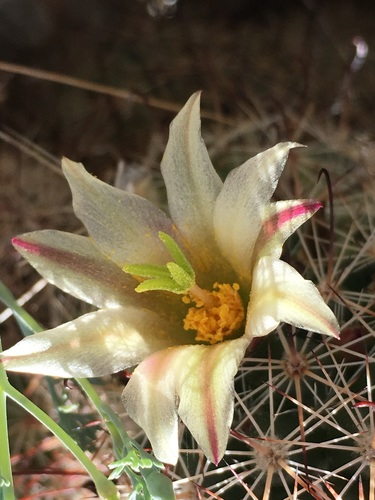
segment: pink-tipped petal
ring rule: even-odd
[[[89,377],[100,376],[117,372],[137,364],[150,354],[173,343],[168,335],[170,326],[159,318],[157,314],[133,308],[120,308],[106,309],[84,315],[77,319],[53,329],[38,333],[25,338],[12,347],[1,354],[0,359],[7,370],[25,373],[33,373],[67,378],[74,377]]]
[[[52,230],[44,230],[20,235],[12,240],[13,245],[22,256],[44,277],[51,283],[79,299],[99,307],[110,307],[118,305],[141,305],[146,297],[141,297],[134,290],[137,284],[136,280],[124,272],[116,265],[102,254],[98,250],[93,244],[91,239],[86,237]]]
[[[305,280],[295,269],[283,261],[269,257],[262,257],[254,269],[252,287],[247,315],[246,332],[255,336],[263,336],[271,332],[282,321],[303,329],[338,338],[339,334],[339,325],[334,315],[330,309],[324,302],[316,286],[310,281]]]
[[[261,230],[256,243],[254,251],[254,257],[258,259],[264,256],[272,256],[277,259],[281,256],[283,244],[288,238],[322,206],[321,202],[314,200],[289,200],[285,201],[281,201],[268,205],[265,209],[262,216],[263,220]]]
[[[224,454],[228,439],[229,431],[233,416],[233,380],[246,349],[249,343],[249,339],[241,338],[212,346],[195,345],[172,348],[156,353],[145,360],[137,367],[123,393],[123,401],[130,417],[141,426],[149,438],[156,456],[161,461],[174,464],[178,457],[178,413],[205,454],[211,461],[217,464]]]
[[[62,162],[63,170],[72,190],[74,211],[85,226],[88,232],[103,253],[122,268],[124,264],[144,263],[159,264],[165,263],[170,256],[158,236],[158,232],[163,231],[173,235],[171,220],[167,218],[165,214],[150,202],[134,194],[119,190],[103,182],[91,175],[84,169],[83,165],[64,158]]]
[[[239,275],[244,279],[251,276],[252,258],[253,249],[262,226],[264,209],[269,203],[287,159],[290,149],[300,146],[296,143],[289,142],[278,144],[248,160],[242,165],[230,172],[225,181],[223,188],[215,202],[214,219],[215,235],[220,248],[225,257],[229,260]]]

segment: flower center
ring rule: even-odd
[[[238,292],[239,286],[236,282],[232,285],[215,283],[213,286],[214,291],[202,290],[196,285],[190,288],[182,298],[184,303],[189,304],[193,302],[195,306],[189,308],[188,312],[184,320],[184,330],[197,330],[195,340],[214,344],[222,341],[227,337],[240,328],[244,318],[244,310],[242,302]]]
[[[245,315],[243,305],[238,291],[240,287],[236,282],[234,285],[214,283],[212,292],[201,288],[196,284],[195,272],[177,243],[171,236],[163,232],[159,232],[159,237],[166,247],[174,260],[163,265],[143,264],[124,265],[122,270],[140,279],[140,283],[134,290],[140,293],[155,290],[162,290],[182,295],[182,299],[185,304],[195,303],[195,306],[189,308],[188,312],[183,321],[185,330],[193,330],[197,332],[195,340],[213,344],[221,342],[241,327]]]

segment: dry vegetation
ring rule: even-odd
[[[320,337],[284,328],[252,347],[238,375],[235,421],[227,455],[217,469],[204,460],[182,428],[181,461],[171,474],[180,498],[235,499],[331,499],[348,498],[375,499],[375,425],[373,414],[375,335],[374,281],[375,265],[375,149],[373,119],[375,108],[375,10],[372,2],[300,0],[290,1],[236,0],[221,2],[182,1],[166,8],[162,0],[107,0],[18,2],[0,4],[0,58],[24,67],[0,72],[0,244],[1,278],[39,322],[47,328],[76,317],[89,307],[48,286],[13,250],[9,239],[19,233],[47,228],[76,232],[83,231],[72,211],[70,194],[58,163],[62,155],[84,163],[88,170],[110,183],[133,190],[163,205],[165,198],[158,165],[167,138],[169,122],[186,99],[197,89],[203,89],[203,131],[213,162],[223,175],[243,160],[281,140],[296,140],[310,147],[292,154],[276,195],[281,198],[314,197],[325,202],[325,209],[288,244],[284,257],[317,283],[343,325],[342,341],[325,343]],[[95,498],[85,473],[50,435],[16,408],[10,407],[10,429],[16,485],[19,498]],[[55,385],[69,404],[76,404],[81,417],[67,423],[103,468],[113,458],[106,434],[75,386],[69,391],[59,382]],[[45,409],[52,405],[39,378],[14,378],[14,383],[25,388],[25,393]],[[0,314],[3,347],[13,344],[21,334],[6,311]],[[122,379],[115,377],[102,382],[102,391],[119,412],[123,411],[119,401]],[[335,219],[332,227],[329,220],[329,190],[323,176],[318,182],[320,168],[327,169],[332,187]],[[124,479],[119,487],[125,499],[127,487]],[[34,69],[46,71],[35,76]]]

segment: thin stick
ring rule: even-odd
[[[9,73],[22,75],[68,86],[85,90],[126,100],[134,103],[146,105],[150,107],[164,110],[175,114],[179,112],[182,106],[163,100],[152,97],[142,95],[119,88],[93,82],[45,70],[33,68],[21,65],[0,61],[0,70]],[[233,122],[225,119],[217,114],[202,111],[201,116],[220,123],[233,124]]]

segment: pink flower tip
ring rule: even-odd
[[[21,249],[33,254],[37,254],[37,256],[40,252],[40,246],[36,244],[26,241],[18,237],[14,237],[11,241],[13,245],[16,249]]]

